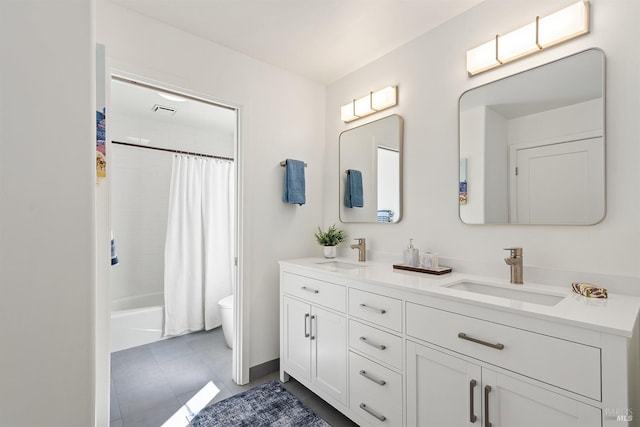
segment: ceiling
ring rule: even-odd
[[[162,0],[109,0],[114,3],[252,57],[290,71],[323,84],[328,84],[382,56],[483,1],[479,0]]]
[[[143,86],[124,82],[113,79],[111,85],[110,110],[112,114],[122,115],[141,120],[161,122],[166,124],[193,128],[204,131],[228,134],[233,137],[236,127],[236,115],[234,110],[191,99],[181,97],[167,98],[168,93]],[[169,114],[153,111],[156,105],[163,107],[174,109],[175,113]],[[122,142],[139,142],[134,140]]]

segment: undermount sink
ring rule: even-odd
[[[513,285],[513,288],[509,288],[472,282],[458,282],[446,287],[453,289],[510,299],[519,301],[548,306],[553,306],[560,302],[565,296],[529,290],[518,288],[519,285]]]
[[[365,265],[361,265],[348,263],[337,261],[322,261],[324,262],[319,262],[316,264],[323,266],[330,267],[338,269],[343,269],[347,270],[360,268],[365,267],[367,266]]]

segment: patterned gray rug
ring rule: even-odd
[[[217,427],[238,426],[242,427],[267,426],[280,426],[330,427],[331,426],[315,414],[299,400],[285,389],[279,381],[271,381],[206,407],[190,422],[193,427]]]

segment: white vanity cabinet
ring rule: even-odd
[[[350,395],[350,410],[361,417],[360,424],[374,426],[403,426],[404,358],[404,340],[398,333],[402,332],[402,300],[385,295],[365,291],[351,287],[348,292],[350,371],[349,381]]]
[[[281,378],[284,382],[291,375],[361,426],[417,427],[421,426],[536,427],[625,427],[639,425],[640,389],[639,298],[611,294],[609,300],[595,301],[569,294],[558,304],[550,307],[503,299],[484,298],[462,292],[451,292],[446,286],[456,281],[471,280],[469,276],[453,273],[443,278],[392,270],[391,265],[371,262],[340,271],[321,267],[323,259],[281,261]]]
[[[533,427],[592,427],[601,426],[601,411],[594,407],[564,396],[536,385],[533,381],[527,381],[440,351],[409,341],[407,345],[408,362],[407,367],[408,388],[407,392],[408,400],[407,404],[408,426],[488,426],[497,427],[504,426]]]
[[[338,312],[344,311],[346,295],[344,287],[326,282],[320,282],[300,276],[286,274],[284,278],[283,293],[281,305],[281,369],[292,375],[302,383],[315,389],[343,405],[347,405],[347,323],[345,315]]]
[[[407,302],[407,334],[459,354],[455,357],[408,341],[408,376],[412,381],[409,394],[412,408],[410,426],[426,425],[419,418],[430,416],[436,409],[445,419],[439,419],[437,425],[445,425],[447,414],[440,412],[450,397],[458,410],[462,409],[470,423],[485,426],[527,426],[588,427],[601,425],[601,410],[578,401],[579,396],[585,396],[597,403],[601,397],[601,348],[565,340],[430,307]],[[450,384],[453,388],[445,392],[433,392],[428,388],[433,384]],[[567,390],[576,394],[575,400],[559,394],[558,390]],[[421,327],[421,325],[438,325],[438,327]],[[525,381],[532,378],[536,381]],[[450,377],[448,381],[443,375]]]

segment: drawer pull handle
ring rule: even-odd
[[[468,336],[464,333],[461,332],[457,334],[459,338],[466,340],[483,345],[499,350],[503,350],[504,349],[504,345],[500,343],[491,343],[471,337]]]
[[[367,407],[368,406],[364,403],[360,403],[359,407],[369,414],[371,415],[377,419],[382,422],[386,421],[386,417],[383,415],[379,414]]]
[[[492,425],[490,421],[489,412],[489,394],[492,390],[491,386],[487,385],[486,385],[484,389],[484,397],[485,397],[484,401],[485,423],[485,427],[492,427]]]
[[[469,420],[471,423],[475,423],[477,419],[477,417],[474,413],[474,389],[477,384],[476,380],[472,379],[470,382],[469,398],[470,402],[470,409],[469,416],[470,416]]]
[[[381,315],[386,313],[386,310],[370,306],[367,305],[361,302],[360,307],[379,313]]]
[[[360,375],[361,375],[367,379],[381,386],[384,386],[386,383],[386,381],[382,380],[378,380],[372,377],[364,370],[361,370],[359,371]]]
[[[301,289],[302,290],[316,294],[320,293],[319,292],[319,290],[318,290],[304,286],[302,286]]]
[[[310,336],[309,332],[308,331],[307,324],[307,320],[310,316],[309,312],[308,314],[307,312],[304,317],[304,332],[305,338],[309,338]]]
[[[364,337],[360,337],[359,339],[366,344],[367,344],[380,350],[385,350],[386,348],[386,346],[381,344],[375,344],[370,342]]]
[[[313,334],[313,321],[316,317],[315,315],[311,315],[310,318],[310,323],[309,321],[311,335],[310,338],[310,340],[315,340],[316,337]]]

